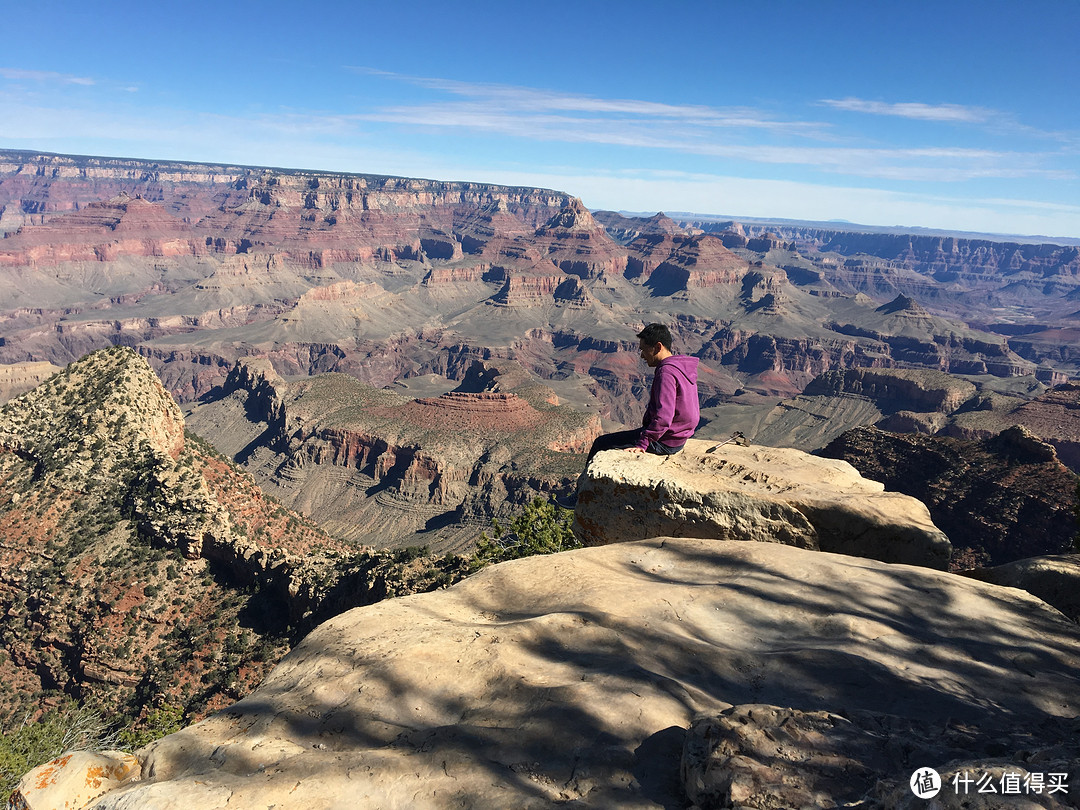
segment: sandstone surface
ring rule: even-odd
[[[983,581],[1024,590],[1052,605],[1074,621],[1080,622],[1080,554],[1064,554],[1050,556],[1030,557],[990,568],[981,568],[963,572],[968,576]]]
[[[865,711],[811,712],[751,703],[695,720],[685,741],[681,773],[689,797],[700,810],[736,807],[766,810],[773,808],[882,808],[919,807],[950,808],[1001,807],[1060,808],[1080,806],[1080,784],[1069,778],[1080,755],[1078,720],[1043,720],[1034,734],[1028,729],[990,731],[949,720],[933,726],[885,714]],[[940,793],[930,803],[913,795],[908,776],[930,768],[939,773]],[[1050,792],[1048,774],[1065,787]],[[1041,775],[1037,793],[1033,789],[1032,772]]]
[[[999,756],[1021,767],[1025,750],[1057,744],[1056,730],[1080,711],[1080,629],[1031,595],[932,570],[768,544],[677,538],[654,538],[499,564],[445,591],[392,600],[339,615],[307,637],[246,700],[139,752],[144,781],[119,788],[91,805],[96,810],[278,806],[419,808],[464,805],[480,808],[683,806],[686,797],[678,776],[686,732],[693,719],[750,703],[850,716],[857,711],[886,715],[878,729],[915,728],[924,739],[953,729],[938,750],[997,735]],[[858,765],[845,778],[845,791],[871,792],[879,779],[905,785],[914,766],[899,756],[888,759],[869,748],[848,753]]]
[[[666,457],[615,450],[597,454],[589,466],[579,494],[573,529],[587,546],[665,535],[701,538],[751,540],[868,557],[874,559],[943,568],[948,566],[951,548],[948,538],[935,527],[925,506],[914,498],[886,490],[882,484],[862,477],[849,463],[814,457],[795,449],[743,446],[730,442],[710,451],[713,443],[691,439],[680,453]]]

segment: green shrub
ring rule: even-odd
[[[470,561],[470,568],[475,571],[488,564],[540,554],[555,553],[581,547],[581,543],[574,537],[571,528],[574,512],[559,507],[539,497],[534,500],[504,528],[496,518],[492,520],[493,536],[489,538],[486,533],[482,533],[476,552]]]
[[[129,750],[141,748],[160,738],[176,732],[183,728],[183,717],[184,713],[182,707],[167,704],[149,711],[145,719],[132,728],[121,731],[118,736],[121,744]]]
[[[26,716],[18,727],[4,733],[0,740],[0,797],[10,794],[21,777],[30,770],[53,759],[70,750],[104,750],[117,747],[118,739],[100,714],[71,700],[67,700],[61,705],[44,713],[35,723]]]

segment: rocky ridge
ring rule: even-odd
[[[1059,459],[1075,472],[1080,472],[1080,386],[1075,383],[1065,383],[1024,401],[998,402],[991,397],[983,397],[970,408],[949,422],[942,432],[959,438],[976,439],[986,438],[1013,425],[1021,425],[1054,447]]]
[[[249,477],[186,431],[181,411],[144,361],[129,349],[115,348],[91,354],[0,409],[0,609],[6,619],[0,634],[0,720],[39,708],[37,694],[68,695],[132,723],[163,702],[196,717],[246,693],[287,648],[294,635],[328,612],[449,581],[464,573],[463,561],[406,560],[334,539],[300,515],[266,497]]]
[[[1053,447],[1021,426],[1014,426],[996,435],[976,441],[940,436],[892,433],[869,427],[855,428],[845,433],[818,452],[825,457],[846,460],[868,478],[882,483],[887,490],[907,494],[925,503],[935,524],[949,536],[954,548],[952,569],[959,570],[983,566],[995,566],[1021,559],[1072,551],[1076,537],[1077,477],[1058,458]]]

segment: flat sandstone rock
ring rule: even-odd
[[[1073,621],[1080,622],[1080,554],[1067,554],[1032,557],[993,567],[964,572],[965,576],[996,584],[1025,590],[1057,608]]]
[[[1080,628],[1029,594],[941,572],[771,544],[676,538],[654,538],[502,563],[443,591],[400,598],[349,611],[320,626],[281,662],[256,692],[225,711],[141,750],[143,782],[114,790],[92,805],[97,810],[217,810],[228,807],[531,808],[649,808],[686,806],[686,795],[678,773],[690,722],[740,704],[768,704],[805,712],[874,712],[905,718],[931,735],[952,722],[1037,736],[1044,721],[1062,722],[1080,712]],[[905,785],[912,768],[872,753],[839,795],[862,795],[883,778]],[[857,745],[845,756],[860,761]]]
[[[864,478],[847,462],[817,457],[795,449],[726,444],[709,453],[712,442],[691,439],[680,453],[666,457],[615,450],[598,453],[588,467],[575,512],[574,532],[588,546],[663,536],[762,541],[946,570],[951,552],[950,540],[933,524],[925,504],[907,495],[884,491],[883,484]]]

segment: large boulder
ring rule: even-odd
[[[997,566],[966,571],[965,575],[983,581],[1005,586],[1023,589],[1055,607],[1075,622],[1080,622],[1080,554],[1064,554],[1028,558]]]
[[[227,807],[544,808],[562,803],[581,808],[649,808],[685,806],[679,772],[686,729],[697,716],[720,713],[734,704],[765,703],[806,712],[879,712],[933,729],[962,723],[992,733],[1038,735],[1045,722],[1063,722],[1080,712],[1080,629],[1031,595],[932,570],[770,544],[679,538],[658,538],[505,562],[445,590],[395,599],[347,612],[320,626],[280,663],[257,691],[228,709],[142,750],[143,782],[119,788],[91,805],[96,810],[216,810]],[[876,778],[906,781],[912,769],[899,760],[870,775],[854,770],[849,778],[862,781],[843,794],[872,789]]]
[[[120,786],[140,779],[140,761],[131,754],[118,751],[70,751],[33,769],[22,778],[7,801],[8,810],[78,810],[99,797]]]
[[[574,531],[586,545],[599,545],[662,535],[769,542],[942,569],[947,569],[951,548],[948,538],[933,524],[926,506],[912,497],[884,490],[883,484],[864,478],[847,462],[813,456],[799,450],[730,443],[719,446],[700,440],[690,440],[681,452],[670,457],[616,450],[598,453],[588,467],[575,510]]]

